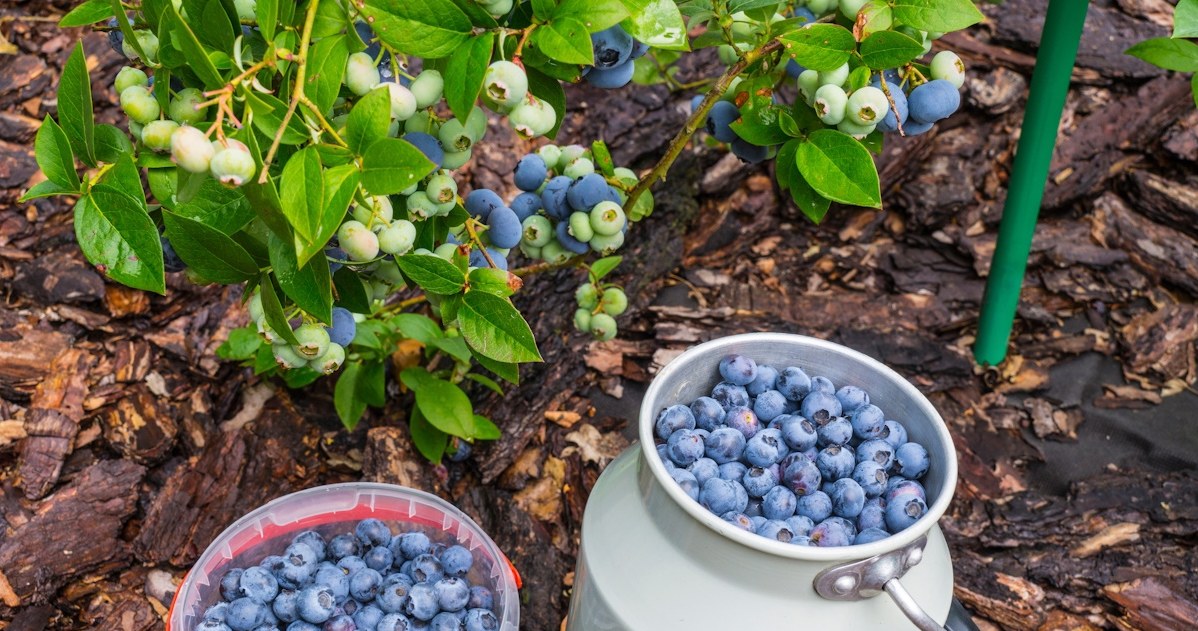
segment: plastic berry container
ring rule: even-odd
[[[281,553],[299,533],[312,529],[327,538],[344,533],[352,533],[357,522],[370,517],[381,520],[396,533],[421,531],[435,542],[463,545],[474,554],[474,564],[467,578],[472,583],[491,588],[501,631],[516,631],[519,627],[518,579],[508,560],[488,535],[468,516],[446,501],[425,492],[394,485],[361,482],[330,485],[304,490],[275,499],[237,520],[212,542],[185,577],[174,598],[166,625],[167,631],[191,631],[198,624],[204,611],[220,600],[219,581],[227,569],[256,565],[267,556]]]

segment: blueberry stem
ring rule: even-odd
[[[297,70],[293,93],[286,112],[260,169],[259,184],[265,184],[269,179],[269,168],[280,146],[283,136],[286,131],[299,103],[304,97],[304,90],[307,69],[306,64],[311,41],[315,18],[320,4],[320,0],[312,0],[308,7],[302,32],[297,63]]]

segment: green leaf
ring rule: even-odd
[[[832,130],[821,130],[812,133],[797,149],[797,163],[799,171],[815,191],[830,200],[857,206],[877,208],[881,206],[880,183],[873,158],[862,144],[846,134]]]
[[[275,35],[278,22],[279,12],[279,8],[281,0],[257,0],[256,7],[256,13],[257,23],[264,39],[269,42],[273,40]]]
[[[502,387],[494,380],[487,376],[475,373],[467,373],[466,378],[476,382],[501,396],[504,394]],[[476,426],[478,425],[477,420],[483,417],[477,415],[475,416]]]
[[[541,52],[551,59],[571,64],[592,65],[594,61],[593,48],[588,27],[582,20],[568,16],[555,18],[534,30],[531,39],[532,44]]]
[[[314,258],[302,267],[298,265],[292,242],[272,234],[268,245],[271,264],[275,275],[283,292],[299,307],[307,313],[327,324],[331,324],[332,296],[332,284],[327,261],[319,258]]]
[[[781,128],[780,121],[780,115],[785,111],[781,107],[774,105],[771,98],[763,95],[758,90],[752,90],[750,99],[741,107],[741,118],[734,122],[731,126],[738,136],[752,144],[760,146],[772,146],[786,141],[788,137]]]
[[[250,201],[251,206],[259,217],[276,235],[285,236],[291,236],[292,232],[288,221],[282,212],[281,203],[274,179],[269,179],[264,183],[259,183],[257,176],[248,180],[240,189]],[[237,138],[246,144],[254,158],[256,169],[259,173],[263,167],[262,158],[256,135],[249,130],[244,130]]]
[[[207,178],[201,185],[199,191],[186,202],[178,205],[175,212],[180,216],[197,221],[226,235],[232,235],[242,229],[254,219],[255,215],[247,199],[240,189],[230,189],[223,186],[215,179]]]
[[[464,12],[475,27],[477,27],[481,30],[495,30],[498,25],[497,19],[490,15],[481,3],[476,0],[453,0],[456,6]]]
[[[431,345],[441,351],[459,361],[466,363],[470,362],[473,356],[472,352],[465,341],[460,337],[444,337],[433,340]]]
[[[501,430],[489,419],[480,415],[474,415],[475,429],[475,434],[474,439],[479,440],[495,440],[501,437]],[[466,375],[469,377],[478,381],[486,378],[480,375]],[[498,383],[494,386],[498,389]],[[498,393],[502,394],[502,390]]]
[[[880,31],[867,36],[860,46],[860,54],[863,62],[870,68],[880,70],[897,67],[906,64],[919,57],[923,54],[923,45],[910,37],[896,31]]]
[[[820,71],[830,71],[838,68],[848,61],[850,55],[856,48],[856,41],[849,30],[838,25],[816,23],[784,35],[780,38],[788,54],[805,68]]]
[[[471,291],[482,291],[505,298],[512,295],[518,285],[514,288],[511,282],[514,276],[509,277],[509,271],[485,267],[472,269],[469,274],[468,279]]]
[[[515,385],[519,385],[520,381],[519,374],[519,366],[514,363],[496,361],[479,354],[476,352],[474,357],[479,364],[488,370],[506,381]]]
[[[430,318],[419,314],[403,313],[396,315],[389,320],[389,325],[395,328],[404,338],[415,340],[426,345],[431,345],[438,339],[444,337],[444,333],[438,324]]]
[[[470,438],[474,436],[473,409],[468,397],[458,386],[433,376],[425,368],[415,367],[404,370],[401,374],[401,381],[414,392],[417,406],[431,425],[448,434],[465,438]]]
[[[414,408],[409,418],[409,427],[414,445],[421,454],[434,464],[440,464],[449,441],[448,435],[435,427],[425,418],[418,408]]]
[[[82,26],[104,21],[114,16],[110,0],[87,0],[73,9],[59,20],[58,28],[66,28]]]
[[[63,69],[58,92],[58,107],[59,119],[76,156],[87,165],[93,167],[97,166],[94,144],[94,118],[91,85],[81,40],[76,45]]]
[[[551,16],[553,20],[568,17],[576,19],[582,22],[591,33],[601,31],[617,24],[629,16],[629,11],[620,0],[563,0]]]
[[[1173,38],[1189,38],[1198,37],[1198,0],[1180,0],[1175,7],[1174,18],[1174,27],[1172,35]]]
[[[449,262],[435,255],[418,254],[410,254],[395,258],[403,273],[424,290],[433,294],[442,295],[453,295],[461,292],[465,286],[466,277],[458,267]]]
[[[222,359],[236,361],[246,361],[254,358],[263,344],[263,340],[254,328],[248,326],[231,330],[227,338],[216,351],[218,356]]]
[[[966,28],[981,21],[984,17],[971,0],[894,0],[890,3],[893,10],[893,19],[900,24],[907,25],[923,31],[952,32]]]
[[[333,275],[333,283],[337,293],[336,305],[345,308],[352,312],[368,315],[371,313],[371,300],[361,278],[355,271],[348,267],[342,266]]]
[[[86,258],[104,274],[116,281],[131,287],[155,292],[161,294],[165,292],[165,285],[162,249],[158,231],[144,207],[144,199],[140,203],[129,195],[107,185],[101,184],[92,188],[88,195],[81,197],[75,207],[75,231],[77,240]]]
[[[1185,72],[1193,72],[1198,71],[1198,44],[1187,40],[1173,39],[1162,37],[1149,39],[1139,43],[1127,49],[1125,53],[1164,69]]]
[[[133,27],[121,1],[122,0],[111,0],[110,3],[113,9],[113,16],[117,19],[119,28],[124,37],[124,42],[132,47],[139,58],[145,59],[145,52],[137,39],[134,35]]]
[[[516,363],[541,361],[541,356],[529,326],[510,301],[484,292],[468,292],[464,297],[457,315],[462,334],[470,345],[477,353],[499,361]]]
[[[322,113],[330,112],[337,98],[344,79],[349,53],[349,38],[344,35],[335,35],[320,40],[313,44],[309,52],[308,84],[305,88],[305,93]]]
[[[49,181],[68,191],[79,191],[81,182],[75,169],[74,157],[69,140],[66,134],[51,117],[47,115],[37,133],[35,140],[35,154],[38,165]]]
[[[322,214],[324,195],[322,169],[317,150],[313,147],[307,147],[292,156],[283,168],[280,184],[282,211],[298,235],[309,241],[313,240],[317,233]]]
[[[622,256],[610,256],[599,259],[590,265],[590,275],[593,282],[599,282],[613,271],[622,261]]]
[[[560,129],[567,110],[566,98],[561,82],[533,67],[527,67],[526,72],[528,79],[530,92],[553,107],[556,115],[556,120],[553,128],[546,134],[546,138],[554,138]]]
[[[166,234],[179,257],[191,268],[207,279],[222,284],[232,284],[247,281],[256,277],[259,272],[257,264],[244,248],[227,235],[196,220],[164,210],[162,214],[166,228]]]
[[[196,33],[200,41],[206,46],[217,51],[231,51],[236,36],[241,34],[234,7],[230,6],[234,12],[231,16],[221,0],[195,0],[188,9],[189,19],[197,23]]]
[[[353,153],[360,156],[364,154],[367,148],[377,140],[387,137],[391,119],[391,110],[390,91],[385,88],[372,90],[364,96],[360,98],[351,110],[346,121],[345,139]]]
[[[124,155],[114,163],[112,167],[100,178],[100,183],[108,185],[134,200],[141,208],[145,209],[147,204],[142,189],[140,171],[134,163],[130,155]]]
[[[363,157],[362,185],[370,193],[376,195],[398,194],[434,171],[437,167],[426,156],[410,143],[401,139],[393,138],[383,138],[370,146]]]
[[[849,76],[848,83],[849,87],[847,91],[851,93],[869,84],[872,74],[869,68],[865,66],[858,66],[851,71]]]
[[[1191,78],[1192,89],[1192,93],[1195,103],[1196,107],[1198,107],[1198,74],[1196,74]]]
[[[449,57],[447,71],[444,75],[445,81],[444,91],[446,102],[457,119],[464,122],[473,109],[482,88],[485,72],[491,61],[495,38],[494,32],[486,32],[469,40],[466,44],[460,47]]]
[[[312,33],[314,38],[320,39],[340,34],[348,28],[348,16],[343,2],[333,1],[335,2],[324,2],[317,8]],[[358,37],[356,32],[351,37],[356,41]]]
[[[366,409],[367,404],[358,394],[358,386],[362,371],[363,365],[361,361],[351,361],[346,363],[337,381],[334,391],[334,406],[344,426],[351,431],[356,427]]]
[[[295,337],[281,303],[271,275],[267,274],[262,276],[259,282],[260,293],[265,319],[268,327],[281,337],[286,342],[293,345],[299,345]]]
[[[408,54],[433,59],[447,56],[466,42],[473,28],[471,20],[452,0],[367,0],[359,10],[365,16],[380,39],[389,46]]]
[[[546,21],[552,16],[557,6],[557,0],[532,0],[532,5],[534,16],[540,21]]]
[[[251,92],[247,92],[246,101],[253,113],[253,125],[264,137],[273,138],[277,133],[282,124],[288,105],[272,95]],[[299,116],[292,116],[281,138],[280,144],[293,145],[302,144],[309,140],[309,135]]]
[[[94,137],[96,158],[101,162],[110,163],[117,163],[121,156],[133,153],[134,147],[128,136],[123,131],[111,124],[102,124],[95,127],[94,132]]]
[[[309,243],[297,236],[296,241],[298,263],[303,265],[323,251],[326,245],[336,232],[344,220],[360,179],[360,174],[355,165],[346,165],[323,170],[323,197],[321,214],[316,230],[316,235]]]
[[[22,203],[34,199],[56,196],[74,194],[78,194],[79,190],[65,188],[49,180],[45,180],[35,185],[28,190],[17,200]]]
[[[170,29],[172,33],[172,44],[177,47],[184,56],[187,62],[187,66],[203,83],[206,89],[215,90],[224,86],[225,82],[193,30],[172,6],[170,12],[164,12],[163,17],[164,22],[170,20]]]
[[[636,39],[655,48],[669,50],[689,50],[686,26],[680,11],[674,0],[621,0],[631,15],[621,23],[622,27]]]

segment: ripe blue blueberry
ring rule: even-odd
[[[885,421],[883,429],[880,434],[879,438],[885,441],[896,449],[900,446],[908,441],[908,437],[906,429],[901,423],[891,420]]]
[[[659,413],[654,426],[655,434],[659,439],[668,440],[677,431],[681,429],[694,429],[696,425],[696,419],[689,407],[678,404],[664,409]]]
[[[873,462],[879,465],[885,470],[889,470],[894,461],[894,448],[883,440],[875,439],[862,442],[856,449],[855,455],[858,463],[865,462]]]
[[[271,604],[271,610],[274,615],[280,622],[289,623],[296,621],[299,617],[298,612],[298,596],[297,592],[290,590],[284,590],[279,593]]]
[[[343,347],[347,347],[351,344],[356,333],[356,322],[351,312],[341,307],[335,307],[332,312],[332,326],[326,328],[330,341]],[[326,548],[321,541],[321,549]],[[318,557],[322,556],[318,550]]]
[[[375,631],[379,622],[386,613],[378,607],[372,604],[361,607],[352,615],[352,620],[357,630],[362,631]]]
[[[815,446],[818,439],[817,429],[811,422],[801,416],[787,416],[780,424],[779,428],[784,441],[789,448],[796,451],[805,451]]]
[[[385,615],[378,623],[376,627],[376,631],[412,631],[417,628],[413,620],[402,614],[397,612],[393,612]]]
[[[500,208],[504,208],[505,205],[499,195],[493,191],[488,189],[476,189],[467,195],[463,205],[467,212],[482,221],[487,221],[492,212]]]
[[[440,609],[445,612],[455,612],[465,609],[470,599],[470,585],[460,577],[452,576],[441,579],[434,584],[434,588]]]
[[[585,77],[588,83],[596,87],[604,89],[618,89],[628,84],[635,73],[635,64],[630,61],[610,68],[593,68]]]
[[[402,613],[407,601],[410,590],[414,584],[411,578],[403,574],[396,573],[386,577],[375,599],[375,604],[385,613]]]
[[[750,409],[746,407],[735,407],[728,410],[725,416],[724,423],[729,427],[742,433],[746,440],[753,437],[761,428],[761,424],[755,413]]]
[[[434,583],[444,577],[444,569],[435,555],[430,553],[418,556],[412,559],[412,565],[409,574],[417,583],[423,582]]]
[[[930,465],[928,452],[921,444],[913,442],[908,442],[897,448],[895,452],[895,465],[899,474],[911,480],[919,479],[926,474]]]
[[[783,414],[787,406],[786,398],[779,392],[775,390],[769,390],[762,393],[756,397],[753,408],[759,419],[766,422],[770,421]]]
[[[551,179],[546,185],[541,194],[543,207],[547,215],[558,220],[564,220],[569,216],[571,209],[567,200],[568,191],[573,181],[570,177],[558,176]]]
[[[671,477],[679,486],[691,499],[698,501],[701,487],[697,480],[696,476],[688,470],[675,467],[669,471]]]
[[[857,517],[864,507],[866,496],[865,492],[857,482],[850,478],[843,478],[834,482],[829,493],[833,506],[833,513],[838,516],[852,519]]]
[[[746,390],[751,397],[758,397],[768,391],[776,390],[775,388],[779,374],[777,370],[771,366],[757,365],[757,375],[752,382],[746,386]]]
[[[464,625],[465,631],[497,631],[499,628],[499,621],[495,614],[490,611],[488,606],[481,608],[471,608],[467,613],[463,621]]]
[[[352,556],[347,556],[337,561],[336,566],[347,576],[359,570],[367,567],[365,562],[362,557],[350,555]],[[346,585],[346,590],[349,588]]]
[[[680,467],[686,467],[704,456],[705,445],[703,438],[690,429],[681,429],[672,433],[667,443],[667,453],[674,464]]]
[[[844,477],[850,476],[856,464],[854,452],[850,446],[831,445],[819,451],[815,463],[823,479],[829,483]]]
[[[742,513],[730,512],[721,516],[722,519],[736,527],[747,532],[755,532],[756,528],[753,519],[749,516]]]
[[[789,400],[795,402],[802,401],[811,390],[812,380],[801,368],[795,367],[789,367],[782,370],[778,375],[776,382],[776,389],[780,392]]]
[[[840,416],[842,411],[840,403],[833,394],[812,390],[803,399],[799,411],[801,416],[811,420],[817,425],[825,424],[832,417]]]
[[[244,570],[240,568],[233,568],[226,572],[222,577],[219,584],[220,593],[222,598],[227,601],[232,601],[244,596],[240,583],[240,579]]]
[[[744,434],[733,427],[720,427],[710,433],[705,442],[703,452],[709,458],[722,465],[727,462],[732,462],[740,460],[740,455],[744,454],[746,440]]]
[[[234,631],[250,631],[260,625],[266,620],[267,610],[266,606],[261,602],[248,597],[243,597],[230,602],[225,614],[225,624]]]
[[[877,129],[884,132],[893,132],[898,130],[900,124],[906,126],[909,116],[908,98],[899,85],[899,81],[887,78],[886,86],[894,105],[887,108],[887,114],[877,124]],[[872,85],[880,87],[880,83],[876,78]]]
[[[322,631],[321,627],[307,622],[303,620],[297,620],[286,626],[286,631]]]
[[[699,487],[701,487],[707,480],[715,477],[719,477],[719,464],[710,458],[704,457],[697,460],[688,467],[688,471],[694,476]]]
[[[428,626],[428,631],[461,631],[463,623],[461,619],[453,613],[447,612],[440,612],[430,622]]]
[[[898,476],[894,476],[888,483],[885,495],[885,500],[887,504],[893,503],[900,500],[904,496],[916,497],[926,502],[926,492],[922,485],[916,481],[904,479]]]
[[[849,385],[843,387],[836,391],[835,396],[840,401],[843,413],[850,414],[862,406],[869,404],[870,401],[868,393],[864,390],[856,386]]]
[[[789,518],[793,515],[797,505],[797,497],[792,491],[784,486],[780,485],[769,490],[762,499],[762,513],[767,519],[776,520],[784,520]]]
[[[739,109],[732,102],[720,100],[709,111],[706,123],[706,130],[712,137],[721,142],[731,143],[739,138],[730,126],[740,117]]]
[[[322,624],[332,616],[336,608],[336,600],[331,590],[325,586],[317,585],[312,585],[301,590],[298,594],[298,605],[297,609],[300,619],[306,622],[314,624]]]
[[[732,141],[730,147],[733,154],[743,162],[749,164],[758,164],[769,158],[770,152],[770,147],[756,145],[738,137]]]
[[[861,545],[882,540],[890,536],[890,533],[883,529],[875,527],[860,530],[853,541],[853,545]]]
[[[927,511],[927,507],[924,501],[913,495],[904,495],[887,504],[885,511],[885,519],[888,530],[892,533],[896,533],[912,525],[922,517]]]
[[[736,488],[739,484],[735,482],[718,478],[708,480],[703,486],[699,495],[699,501],[707,509],[717,514],[723,514],[729,512],[740,512],[737,508],[742,508],[738,503]]]
[[[821,392],[828,395],[835,396],[836,388],[831,380],[823,376],[814,376],[811,381],[811,390],[817,392]]]
[[[201,617],[204,620],[208,620],[224,624],[226,617],[229,603],[221,601],[215,604],[205,610]]]
[[[604,177],[597,173],[591,173],[574,181],[567,190],[567,202],[574,211],[588,212],[599,203],[606,201],[618,202],[618,198],[614,198],[611,188]]]
[[[723,463],[719,465],[719,478],[724,480],[735,481],[741,480],[748,468],[742,463],[735,460],[731,462]]]
[[[516,166],[513,177],[515,185],[522,191],[531,192],[538,190],[545,181],[548,174],[548,170],[543,158],[536,154],[528,154],[523,157]]]
[[[473,555],[469,550],[460,545],[454,545],[449,547],[440,555],[439,559],[445,572],[448,576],[463,577],[468,573],[473,563]]]
[[[779,520],[767,520],[755,531],[758,535],[786,543],[789,543],[795,535],[786,522]]]
[[[845,417],[837,416],[817,428],[818,444],[821,447],[826,447],[832,445],[838,445],[847,446],[853,435],[853,428],[851,423]]]
[[[426,133],[420,132],[410,132],[404,134],[402,139],[410,143],[420,151],[440,170],[445,160],[445,152],[438,139]]]
[[[595,64],[596,68],[604,69],[613,68],[627,62],[631,57],[634,41],[632,37],[618,24],[607,29],[592,34],[591,38],[594,50]]]
[[[783,484],[797,496],[801,499],[818,491],[823,477],[817,465],[805,456],[800,456],[795,458],[786,468],[781,476]]]
[[[808,537],[815,525],[814,521],[807,517],[799,515],[794,515],[784,520],[795,537]]]
[[[726,411],[736,408],[747,408],[751,403],[750,397],[744,387],[726,381],[718,384],[714,387],[711,394],[711,398],[717,401]]]
[[[334,536],[329,542],[327,548],[327,553],[330,558],[334,560],[339,560],[345,557],[358,555],[360,550],[360,544],[355,536],[345,534]],[[336,315],[333,322],[336,326]]]
[[[521,241],[523,234],[523,228],[519,216],[507,206],[499,206],[491,211],[486,221],[489,228],[487,235],[492,244],[496,247],[505,249],[516,247]]]
[[[484,586],[480,585],[471,586],[470,593],[470,599],[467,605],[469,609],[484,609],[489,610],[493,608],[494,604],[494,599],[491,590]]]
[[[351,616],[345,613],[336,614],[322,625],[322,631],[355,631],[357,628],[355,621]]]
[[[277,578],[283,583],[292,586],[298,586],[306,583],[318,566],[318,555],[307,543],[295,542],[286,548],[283,555],[284,562],[282,568],[278,570]]]
[[[540,195],[533,192],[525,192],[516,196],[511,202],[510,207],[512,210],[522,222],[534,215],[543,208],[543,203]]]
[[[431,543],[428,537],[424,533],[418,532],[412,532],[401,535],[400,548],[404,558],[411,560],[422,555],[428,554],[431,548]]]
[[[821,522],[814,527],[809,535],[813,545],[820,547],[835,547],[851,545],[856,533],[854,525],[842,518],[832,517]]]
[[[374,546],[363,558],[368,568],[372,569],[380,573],[388,571],[392,565],[394,557],[390,549],[384,546]]]
[[[311,580],[312,584],[328,588],[333,595],[336,603],[343,603],[349,596],[349,572],[339,566],[326,562],[318,565],[314,572]],[[365,569],[364,565],[361,569]]]
[[[431,621],[439,612],[439,606],[433,583],[425,582],[418,582],[411,588],[404,612],[410,617],[425,621]]]
[[[832,503],[830,497],[822,491],[816,491],[806,495],[802,495],[797,498],[796,515],[807,517],[816,523],[820,523],[832,515]]]
[[[875,528],[885,529],[885,502],[880,498],[868,498],[861,512],[857,518],[857,527],[859,531]]]
[[[327,545],[323,537],[318,533],[314,531],[306,531],[296,536],[292,541],[294,543],[302,543],[308,546],[316,555],[315,560],[318,562],[325,561],[327,557]],[[335,325],[336,319],[339,309],[352,319],[352,314],[345,310],[338,308],[334,308],[333,312]]]
[[[372,546],[385,545],[391,541],[392,534],[388,526],[380,520],[373,518],[368,518],[359,522],[355,527],[355,534],[363,545]]]
[[[773,468],[764,468],[755,466],[748,469],[742,479],[742,485],[750,497],[758,498],[762,497],[778,484],[778,477]]]
[[[852,412],[852,427],[854,436],[859,440],[864,441],[879,438],[882,432],[884,421],[884,415],[880,408],[874,405],[867,403]]]
[[[247,597],[260,603],[267,603],[274,599],[278,592],[279,587],[278,582],[268,569],[259,566],[245,569],[240,578],[241,591]]]
[[[942,79],[936,79],[919,86],[912,90],[908,98],[909,115],[912,120],[918,123],[933,123],[946,118],[955,112],[960,106],[960,95],[956,86],[949,81]]]
[[[788,454],[789,450],[784,441],[780,429],[763,429],[755,434],[747,441],[743,456],[746,461],[756,467],[766,467],[778,463]]]
[[[690,408],[695,422],[695,426],[708,431],[713,431],[722,423],[725,411],[722,405],[717,401],[710,397],[700,397],[691,403]]]

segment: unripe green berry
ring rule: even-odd
[[[282,338],[264,321],[259,321],[257,324],[257,329],[260,336],[266,343],[274,345],[283,343]],[[286,345],[290,350],[290,345]]]
[[[807,69],[802,72],[797,79],[798,90],[808,104],[813,103],[816,92],[820,86],[820,80],[819,73],[814,70]]]
[[[240,186],[254,175],[257,167],[248,147],[239,141],[229,139],[223,144],[219,142],[214,143],[215,154],[210,161],[209,170],[213,177],[229,188],[235,188]]]
[[[578,287],[575,293],[576,302],[580,308],[588,310],[593,310],[599,305],[600,295],[595,285],[588,282]]]
[[[479,141],[485,136],[487,129],[487,117],[486,113],[482,108],[475,106],[471,111],[465,123],[465,129],[475,143]]]
[[[341,345],[331,342],[325,352],[318,357],[311,360],[308,365],[315,370],[326,375],[330,375],[338,371],[345,361],[345,350]]]
[[[140,45],[147,58],[141,60],[146,63],[153,64],[157,62],[157,56],[159,45],[158,37],[152,32],[147,30],[139,30],[134,32],[135,38]],[[140,59],[140,56],[127,39],[122,44],[122,49],[126,57],[133,59]]]
[[[875,125],[885,117],[889,106],[889,102],[885,94],[881,89],[871,86],[864,86],[849,96],[847,104],[847,116],[855,123],[862,126]]]
[[[849,63],[845,62],[842,66],[834,70],[819,73],[819,85],[834,85],[841,86],[847,81],[850,71]]]
[[[458,248],[457,244],[447,242],[440,245],[434,251],[434,255],[435,255],[447,261],[451,261]]]
[[[413,117],[418,109],[416,98],[408,88],[397,83],[389,82],[382,85],[389,91],[391,112],[391,117],[398,121],[406,121]]]
[[[407,209],[410,216],[419,219],[426,219],[440,214],[439,204],[431,200],[425,191],[418,191],[407,197]]]
[[[560,155],[558,160],[555,165],[550,165],[547,161],[547,166],[556,170],[561,174],[566,167],[576,160],[588,156],[588,151],[584,146],[575,144],[576,145],[569,145],[560,148]]]
[[[140,69],[129,66],[125,66],[118,72],[114,84],[115,90],[118,96],[126,89],[130,87],[137,86],[145,87],[148,83],[148,77],[145,72]]]
[[[442,167],[447,170],[455,170],[465,165],[470,159],[472,155],[472,149],[458,152],[446,152],[442,162]]]
[[[456,182],[450,175],[443,173],[439,173],[432,176],[429,180],[425,188],[426,193],[433,202],[438,204],[451,203],[455,202],[458,189]]]
[[[351,92],[359,96],[363,96],[379,85],[381,81],[379,73],[372,57],[364,52],[350,54],[347,63],[344,82]]]
[[[618,328],[614,318],[605,313],[600,313],[592,315],[590,330],[591,334],[599,341],[607,341],[612,339],[616,336]]]
[[[369,204],[355,204],[351,212],[354,219],[376,232],[383,229],[393,221],[394,213],[391,200],[387,196],[382,195],[369,198]]]
[[[378,236],[380,250],[386,254],[397,255],[405,254],[412,249],[416,236],[415,226],[409,221],[400,219],[394,222],[388,227],[382,230]]]
[[[143,125],[134,121],[130,120],[128,123],[128,129],[131,135],[136,138],[140,138],[144,127]]]
[[[591,327],[592,315],[591,311],[586,309],[581,308],[575,311],[573,322],[575,327],[578,331],[586,333],[590,331]]]
[[[572,253],[566,250],[555,240],[552,240],[541,247],[541,255],[544,260],[551,264],[561,264],[573,257]]]
[[[247,309],[252,322],[258,323],[264,320],[264,308],[262,304],[261,293],[254,293],[254,294],[247,303]]]
[[[493,17],[498,19],[503,17],[510,13],[514,5],[514,0],[483,0],[479,3],[482,4],[485,11]]]
[[[424,111],[419,111],[404,122],[404,129],[406,133],[425,133],[434,135],[438,132],[439,126],[439,122],[431,113]]]
[[[433,70],[425,70],[412,82],[409,89],[415,97],[418,109],[425,109],[437,104],[442,98],[444,87],[444,80],[440,72]]]
[[[611,254],[624,245],[625,237],[623,232],[618,232],[613,235],[595,235],[588,244],[593,251],[606,255]]]
[[[823,14],[834,8],[838,5],[838,0],[808,0],[807,5],[808,9],[818,16]]]
[[[157,119],[161,112],[160,106],[149,88],[135,85],[128,88],[120,94],[120,104],[124,112],[133,120],[143,125]]]
[[[863,139],[873,132],[877,124],[864,125],[860,125],[847,118],[837,125],[838,130],[857,139]]]
[[[563,175],[575,180],[591,174],[595,172],[594,164],[589,158],[581,157],[567,164],[563,170]]]
[[[318,324],[304,324],[295,330],[294,335],[298,343],[294,348],[302,356],[309,360],[320,356],[328,349],[330,342],[329,334],[323,326]]]
[[[251,21],[256,19],[256,10],[257,0],[234,0],[234,4],[239,20]]]
[[[550,170],[556,170],[558,164],[562,155],[562,149],[556,145],[551,144],[540,147],[537,152]]]
[[[553,128],[556,122],[556,113],[553,107],[544,100],[532,98],[523,101],[510,112],[509,121],[518,135],[525,139],[532,139],[549,133]]]
[[[575,212],[570,215],[568,232],[577,240],[585,243],[589,241],[596,235],[591,225],[589,214],[582,212]]]
[[[839,8],[842,14],[847,18],[854,20],[863,7],[870,0],[839,0]]]
[[[520,250],[528,259],[540,259],[542,256],[542,248],[540,247],[528,245],[527,243],[522,242],[520,246]]]
[[[644,191],[637,199],[637,201],[629,211],[628,215],[628,219],[634,222],[642,220],[651,215],[654,209],[655,203],[654,197],[650,191]]]
[[[551,222],[545,217],[541,215],[533,215],[528,217],[522,222],[523,232],[522,243],[531,247],[541,248],[550,242],[554,237],[554,231]]]
[[[486,102],[501,111],[506,111],[516,106],[524,100],[528,92],[528,80],[524,69],[512,62],[504,60],[493,62],[484,73],[483,97]]]
[[[141,136],[142,142],[150,149],[157,152],[170,152],[171,144],[172,133],[179,128],[178,123],[170,120],[155,120],[146,124],[143,128]]]
[[[612,316],[617,316],[625,312],[628,306],[628,301],[625,293],[619,288],[611,287],[604,290],[602,298],[602,308],[604,312]]]
[[[360,222],[351,220],[344,223],[338,230],[338,241],[341,248],[352,261],[361,262],[372,260],[378,256],[379,248],[378,237],[364,225]]]
[[[168,112],[171,119],[181,124],[190,124],[194,125],[204,120],[206,116],[206,107],[198,107],[205,101],[202,92],[195,88],[187,88],[178,92],[169,105]]]
[[[954,87],[959,88],[963,86],[965,78],[965,67],[960,57],[951,51],[941,51],[934,56],[930,65],[930,71],[933,79],[942,79],[950,82]]]
[[[469,150],[472,148],[474,141],[470,134],[466,130],[464,124],[455,118],[451,118],[442,125],[438,133],[438,138],[443,148],[448,152],[461,152]]]
[[[393,261],[384,261],[378,261],[377,267],[371,273],[372,278],[379,280],[384,281],[394,287],[398,287],[402,288],[406,285],[397,263]],[[402,222],[409,224],[406,220],[398,220]],[[380,234],[380,243],[382,240],[382,234]],[[407,253],[406,250],[399,254]]]
[[[204,133],[195,127],[181,126],[172,133],[171,140],[171,158],[178,166],[191,173],[203,173],[209,170],[211,160],[215,154],[215,149]]]
[[[615,178],[620,181],[631,186],[639,182],[639,178],[635,172],[628,168],[624,167],[616,167],[613,173]]]
[[[822,122],[828,125],[836,125],[845,119],[848,97],[843,89],[837,85],[822,85],[816,91],[813,103],[815,112]]]
[[[302,355],[294,348],[288,344],[284,343],[277,343],[272,345],[272,351],[277,365],[284,370],[297,369],[308,365],[308,359]]]
[[[626,224],[627,219],[621,206],[613,202],[605,201],[598,204],[590,211],[588,219],[595,235],[611,236],[621,232]]]

